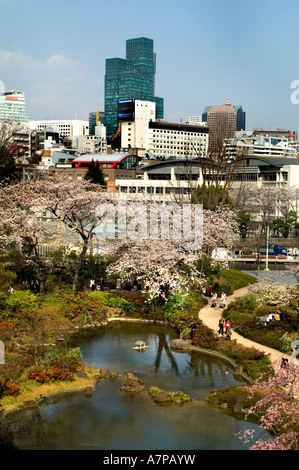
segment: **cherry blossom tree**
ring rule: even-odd
[[[249,410],[247,416],[254,415],[258,417],[261,427],[270,434],[268,437],[256,440],[251,447],[252,450],[298,450],[299,446],[299,410],[298,406],[299,388],[299,369],[298,365],[291,362],[286,362],[284,368],[277,364],[275,370],[260,377],[251,388],[250,393],[250,397],[258,397],[257,401]],[[238,437],[248,443],[255,438],[255,431],[247,431]]]
[[[27,191],[28,184],[19,183],[17,184],[11,184],[5,187],[0,188],[0,196],[1,200],[0,211],[0,243],[2,247],[7,250],[11,247],[17,247],[23,254],[29,262],[33,263],[39,278],[41,291],[44,291],[47,274],[49,270],[49,260],[45,257],[41,255],[40,247],[45,243],[49,243],[51,238],[49,227],[45,224],[41,223],[41,215],[40,210],[35,207],[32,199]]]
[[[196,283],[198,286],[204,282],[202,270],[198,268],[198,260],[211,258],[213,248],[231,248],[237,235],[237,229],[235,212],[221,209],[214,211],[203,211],[202,218],[202,225],[196,229],[201,231],[201,235],[190,241],[187,237],[163,239],[159,237],[151,238],[147,232],[141,233],[139,238],[127,240],[115,240],[105,249],[108,253],[118,255],[117,261],[110,266],[108,272],[115,274],[122,278],[133,277],[140,280],[146,285],[150,301],[156,298],[163,302],[167,301],[168,292],[175,293]],[[146,226],[146,219],[148,215],[145,210],[140,223]],[[172,223],[178,224],[177,220],[171,219]],[[185,229],[186,234],[190,232]]]
[[[27,248],[27,254],[39,268],[40,275],[43,281],[45,275],[47,259],[41,254],[40,247],[45,244],[58,247],[66,245],[71,247],[77,254],[73,269],[73,294],[78,295],[79,273],[85,260],[95,227],[100,223],[99,218],[95,216],[96,207],[100,204],[106,202],[108,197],[98,185],[93,185],[86,181],[70,180],[58,175],[46,175],[34,181],[27,181],[2,188],[1,193],[2,204],[0,210],[2,226],[2,242],[6,243],[10,241],[21,245],[23,250]]]
[[[112,265],[110,271],[126,277],[130,275],[150,284],[149,299],[158,296],[161,300],[166,300],[168,290],[175,292],[196,278],[201,280],[202,274],[196,269],[196,262],[199,257],[210,257],[214,248],[231,248],[237,234],[234,212],[229,210],[199,211],[199,205],[193,205],[193,215],[191,205],[183,206],[175,205],[156,207],[136,195],[127,201],[125,212],[126,222],[121,226],[123,215],[119,209],[121,202],[116,196],[87,181],[69,180],[58,175],[47,175],[34,181],[21,182],[2,189],[1,195],[3,202],[0,214],[3,228],[2,233],[15,242],[28,247],[27,254],[39,268],[41,275],[46,273],[46,258],[41,255],[40,247],[46,243],[56,247],[67,246],[72,248],[76,254],[73,258],[73,294],[78,295],[79,277],[80,270],[99,230],[101,246],[107,256],[114,254],[119,260]],[[166,217],[167,224],[158,224],[157,219],[152,219],[154,210],[161,211]],[[107,237],[105,230],[109,224],[113,227],[120,225],[124,230]]]

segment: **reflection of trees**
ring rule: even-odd
[[[178,366],[166,340],[166,335],[162,332],[158,334],[159,341],[158,342],[156,359],[155,360],[155,371],[156,373],[159,369],[161,361],[162,354],[164,349],[166,354],[170,361],[172,367],[175,371],[177,376],[179,375],[179,371]]]
[[[227,365],[220,363],[214,358],[212,359],[208,357],[204,358],[200,355],[200,353],[196,351],[192,351],[190,354],[190,361],[186,361],[188,365],[188,370],[195,373],[194,374],[195,377],[201,376],[202,377],[206,376],[210,379],[212,383],[214,383],[215,377],[215,372],[214,368],[217,364],[218,369],[221,373],[223,378],[227,373]]]

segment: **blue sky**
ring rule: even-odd
[[[0,0],[0,79],[4,84],[6,90],[17,89],[24,91],[26,96],[27,112],[32,120],[43,119],[88,119],[89,111],[104,110],[104,88],[105,58],[124,57],[126,39],[144,36],[154,39],[154,49],[157,55],[156,95],[164,98],[166,119],[176,123],[188,116],[200,115],[207,105],[224,104],[227,97],[232,104],[242,105],[247,114],[247,130],[258,126],[267,129],[284,128],[299,131],[299,106],[291,103],[291,81],[299,80],[298,35],[299,1],[295,0],[86,0]]]

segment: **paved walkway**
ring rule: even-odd
[[[207,326],[213,330],[218,331],[218,323],[221,316],[225,316],[225,309],[227,308],[228,304],[234,301],[238,298],[245,296],[248,292],[248,288],[246,287],[235,291],[233,295],[227,297],[226,307],[223,309],[217,307],[212,309],[209,304],[203,308],[199,312],[199,317]],[[276,350],[265,346],[250,340],[241,336],[234,331],[232,326],[232,340],[235,340],[239,343],[247,347],[252,347],[269,355],[272,363],[277,363],[277,361],[280,363],[282,357],[286,357],[286,354],[280,352]]]

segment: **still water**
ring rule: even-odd
[[[205,400],[209,392],[213,389],[243,383],[234,376],[232,367],[226,362],[196,352],[186,353],[171,351],[170,341],[175,337],[173,331],[163,326],[134,323],[116,323],[93,333],[87,333],[84,338],[76,339],[73,345],[80,347],[84,361],[96,368],[104,368],[119,373],[117,379],[103,379],[97,384],[93,396],[88,398],[81,392],[72,393],[65,396],[51,397],[41,404],[39,411],[27,411],[10,416],[11,421],[15,423],[15,443],[22,449],[65,450],[93,449],[98,450],[235,450],[247,449],[235,435],[241,430],[256,428],[259,438],[262,432],[257,425],[237,419],[229,413],[208,406]],[[123,382],[123,375],[127,372],[132,372],[143,381],[146,389],[153,385],[168,391],[183,391],[191,396],[192,401],[182,406],[172,405],[158,405],[150,399],[146,391],[134,395],[120,390],[120,386]],[[134,351],[133,346],[137,340],[144,340],[149,346],[144,352]]]

